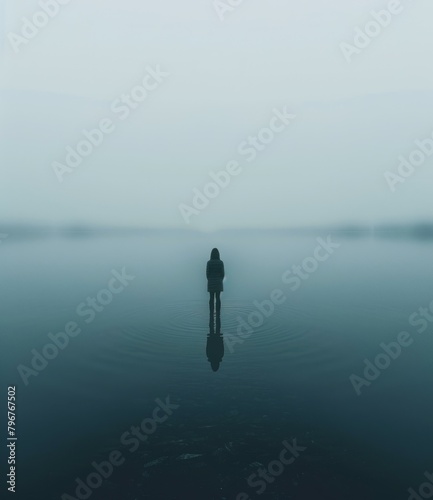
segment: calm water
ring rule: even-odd
[[[10,238],[0,246],[2,269],[2,355],[4,399],[7,385],[17,385],[18,469],[16,498],[49,500],[76,497],[76,477],[85,480],[94,470],[92,462],[102,463],[117,449],[124,460],[88,498],[109,500],[160,499],[237,499],[257,498],[313,500],[328,499],[408,499],[410,486],[418,490],[426,470],[433,472],[432,437],[433,323],[421,335],[407,318],[421,307],[428,307],[433,298],[433,243],[414,240],[333,237],[341,246],[294,290],[280,279],[284,272],[313,254],[317,238],[262,234],[185,234],[168,232],[137,236],[18,240]],[[220,318],[226,350],[218,372],[213,372],[206,355],[209,315],[204,269],[213,246],[218,246],[226,271]],[[372,360],[383,351],[379,344],[393,342],[404,329],[414,341],[358,396],[350,380],[352,373],[363,377],[364,359]],[[16,367],[21,364],[31,367],[32,348],[40,352],[49,341],[48,334],[62,331],[68,322],[76,322],[82,330],[37,376],[29,375],[26,386]],[[77,314],[77,306],[106,287],[114,270],[123,271],[135,278],[93,317]],[[134,451],[120,437],[154,413],[157,398],[167,400],[178,406]],[[278,287],[286,298],[249,337],[233,345],[239,323]],[[303,449],[291,464],[277,465],[284,441],[294,443]],[[259,468],[276,472],[257,482]],[[246,479],[254,474],[256,482],[251,486]],[[259,495],[261,483],[267,488]]]

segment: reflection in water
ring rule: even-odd
[[[257,497],[245,479],[257,472],[256,460],[265,467],[277,458],[283,439],[295,438],[308,449],[258,497],[348,500],[399,500],[410,487],[417,488],[427,464],[431,463],[431,432],[432,398],[426,398],[425,388],[433,386],[431,363],[433,335],[418,335],[407,318],[432,301],[432,244],[368,238],[345,242],[344,252],[309,278],[295,294],[282,287],[288,298],[243,345],[235,344],[236,355],[224,360],[225,343],[254,309],[254,300],[269,296],[282,272],[311,254],[317,234],[290,238],[282,233],[225,233],[218,236],[226,265],[228,251],[239,280],[222,302],[219,319],[215,297],[209,330],[208,296],[196,293],[205,274],[203,255],[208,253],[208,235],[193,234],[184,237],[176,233],[149,234],[148,240],[133,236],[25,241],[11,236],[0,245],[3,282],[9,284],[2,296],[2,339],[8,345],[1,363],[11,385],[24,385],[16,366],[32,364],[32,348],[40,353],[49,340],[46,334],[74,319],[76,305],[100,289],[112,269],[124,267],[138,278],[91,323],[75,318],[84,331],[37,376],[30,379],[30,391],[22,394],[20,428],[25,435],[21,457],[22,497],[28,500],[59,500],[64,491],[72,494],[76,476],[85,480],[94,469],[91,464],[108,460],[109,450],[117,450],[126,458],[126,466],[121,467],[93,493],[90,500],[112,500],[141,498],[183,500],[228,498]],[[363,377],[364,358],[374,361],[382,344],[391,345],[400,331],[408,329],[415,339],[411,347],[358,397],[348,377],[353,373]],[[174,403],[182,400],[182,413],[174,413],[135,454],[119,442],[120,434],[142,422],[153,411],[155,398],[170,394]],[[43,459],[35,460],[38,450],[43,450]]]
[[[218,309],[215,315],[212,310],[210,310],[209,331],[207,338],[206,352],[208,360],[211,364],[212,371],[217,371],[222,360],[224,355],[224,349],[223,336],[221,333],[221,325],[220,312]]]
[[[221,326],[221,321],[220,317],[221,307],[220,294],[223,290],[223,281],[225,273],[224,268],[224,264],[220,257],[219,252],[217,248],[213,248],[211,254],[210,259],[207,263],[206,270],[206,276],[208,281],[208,285],[207,289],[210,295],[209,304],[210,315],[209,324],[209,334],[207,340],[206,353],[213,371],[217,371],[224,355],[224,350],[223,337],[220,332]],[[216,314],[215,311],[215,304],[216,306]]]

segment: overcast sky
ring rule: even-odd
[[[1,88],[3,149],[0,188],[0,221],[15,221],[185,227],[213,229],[235,226],[290,226],[360,222],[408,221],[431,218],[433,175],[433,156],[419,160],[414,172],[391,188],[383,173],[398,172],[399,156],[409,157],[417,148],[415,141],[433,137],[432,2],[427,0],[395,0],[391,3],[396,10],[363,48],[344,54],[341,43],[354,44],[355,29],[373,20],[371,12],[389,8],[390,2],[374,0],[245,0],[237,7],[223,11],[229,0],[221,0],[219,16],[212,0],[72,0],[58,9],[43,27],[32,29],[22,18],[32,19],[46,0],[3,0]],[[101,121],[112,124],[99,145],[72,170],[66,163],[66,147],[76,148],[86,130],[97,128]],[[212,181],[209,173],[224,170],[228,163],[237,165],[237,175],[228,175],[230,183],[202,209],[193,205],[193,193]],[[161,75],[147,77],[148,93],[130,113],[119,105],[122,94],[130,94],[150,71]],[[245,141],[261,132],[268,144],[259,143],[260,151],[246,153]],[[188,217],[182,216],[181,205],[193,207]],[[275,110],[293,118],[275,120]],[[58,164],[67,165],[68,171],[59,176]],[[272,123],[279,132],[262,131]],[[43,24],[44,14],[35,17]]]

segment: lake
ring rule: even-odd
[[[4,402],[8,386],[16,386],[17,497],[28,500],[86,498],[110,500],[247,499],[347,500],[406,499],[426,482],[425,471],[433,472],[433,405],[430,391],[433,384],[433,320],[429,306],[433,299],[433,240],[330,233],[293,234],[280,231],[227,231],[212,233],[155,230],[141,233],[60,235],[35,238],[7,238],[0,247],[2,267],[2,360]],[[212,247],[219,248],[225,269],[220,335],[211,332],[205,270]],[[215,372],[207,356],[212,352],[221,360]]]

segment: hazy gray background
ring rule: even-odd
[[[192,227],[214,229],[230,226],[291,226],[348,222],[412,221],[431,216],[431,159],[392,194],[383,178],[384,170],[396,170],[398,155],[408,155],[414,148],[414,141],[433,134],[433,72],[431,66],[433,4],[427,0],[403,1],[404,11],[349,65],[338,47],[342,41],[352,42],[355,26],[363,26],[370,18],[369,10],[387,7],[387,1],[324,0],[246,0],[221,22],[210,0],[168,0],[161,2],[142,0],[73,0],[26,46],[15,54],[5,36],[12,31],[20,33],[23,15],[30,18],[39,7],[37,0],[2,1],[2,104],[4,149],[0,189],[0,220],[58,223],[91,223],[186,227],[177,206],[191,202],[193,188],[202,188],[209,180],[208,171],[223,169],[230,159],[241,159],[236,151],[238,144],[268,124],[273,108],[287,105],[298,117],[252,164],[242,160],[243,173],[197,217],[192,217]],[[52,161],[63,161],[67,145],[75,146],[81,138],[81,129],[95,127],[101,118],[112,117],[110,102],[139,83],[147,65],[159,65],[172,76],[124,122],[116,121],[116,131],[60,185],[51,168]]]

